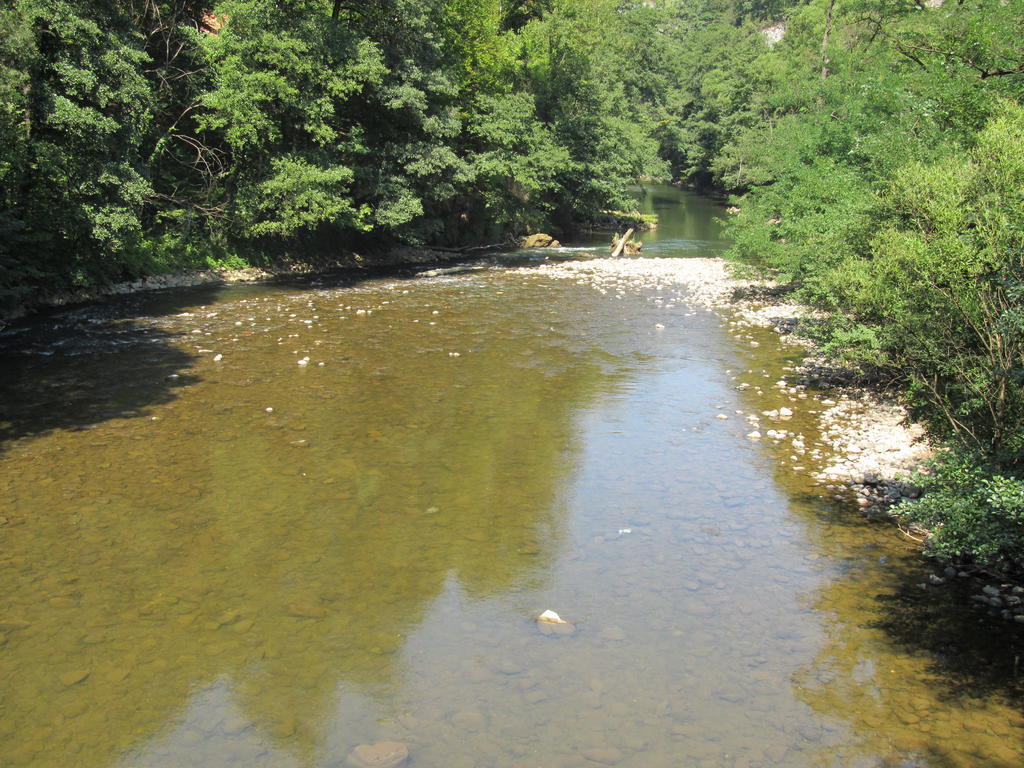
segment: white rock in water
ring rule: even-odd
[[[781,407],[778,412],[780,417],[786,418],[792,416],[794,412],[790,409],[785,407]]]
[[[568,623],[561,618],[558,613],[549,609],[539,615],[537,621],[543,621],[551,623],[561,624]]]
[[[545,610],[541,615],[537,617],[536,625],[541,634],[547,635],[564,636],[570,636],[574,634],[576,629],[573,624],[563,619],[555,612],[551,610]]]
[[[223,359],[223,355],[221,354],[216,354],[213,358],[213,362],[218,362]]]
[[[309,361],[309,357],[304,357],[306,358],[299,359],[297,362],[298,365],[303,366],[307,365]]]
[[[747,437],[752,440],[756,440],[761,438],[761,433],[758,431],[753,431],[749,433],[748,432]]]

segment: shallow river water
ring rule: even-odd
[[[547,277],[532,266],[572,250],[509,266],[496,261],[401,276],[169,292],[63,312],[7,332],[2,349],[0,424],[0,763],[35,767],[341,766],[354,746],[387,740],[407,745],[410,766],[441,768],[512,766],[1020,766],[1024,740],[1014,629],[964,608],[962,589],[921,589],[931,570],[900,534],[822,496],[781,447],[746,439],[742,414],[767,407],[736,382],[777,380],[796,355],[768,337],[757,349],[732,337],[721,318],[690,306],[670,284],[623,291]],[[709,255],[722,247],[707,202],[659,187],[663,230],[647,237],[649,256]],[[534,618],[549,608],[576,625],[572,636],[545,636]],[[813,442],[813,406],[793,422]]]

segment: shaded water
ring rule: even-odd
[[[355,745],[388,739],[408,744],[411,766],[877,766],[1017,766],[1023,745],[1012,630],[955,608],[957,595],[918,587],[928,572],[894,532],[824,502],[779,448],[745,440],[741,412],[770,407],[731,379],[775,381],[790,358],[768,338],[756,349],[731,337],[717,317],[689,308],[669,289],[606,296],[590,287],[483,264],[407,278],[303,287],[260,286],[133,297],[120,304],[63,313],[6,338],[2,359],[0,573],[0,755],[11,766],[338,766]],[[532,619],[548,607],[578,625],[572,637],[544,637]],[[811,422],[793,424],[813,439]]]
[[[635,187],[632,192],[635,201],[631,209],[646,214],[658,215],[657,228],[636,234],[634,238],[643,243],[641,257],[705,257],[720,255],[728,245],[722,236],[721,220],[727,217],[725,206],[714,200],[691,191],[665,185],[648,185]],[[565,243],[565,251],[588,252],[595,255],[607,255],[612,241],[612,233],[594,232],[581,235],[579,239]]]

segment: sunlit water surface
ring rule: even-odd
[[[509,766],[1020,766],[1023,740],[1013,630],[957,607],[964,596],[918,586],[930,571],[890,526],[865,523],[850,508],[829,506],[777,448],[745,439],[741,412],[761,409],[730,377],[774,381],[793,357],[768,336],[757,350],[732,338],[715,316],[690,308],[669,290],[618,296],[490,263],[459,269],[305,286],[261,286],[174,292],[63,313],[17,330],[4,341],[0,524],[0,763],[34,767],[340,766],[354,746],[387,739],[408,745],[411,766],[446,768]],[[660,255],[704,255],[721,247],[709,204],[660,187],[662,228],[649,247]],[[551,608],[577,626],[570,637],[542,636],[533,618]]]

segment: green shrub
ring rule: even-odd
[[[1024,572],[1024,477],[999,471],[987,464],[982,456],[964,451],[951,450],[943,453],[931,463],[931,474],[920,474],[915,478],[925,491],[919,500],[906,500],[896,507],[896,512],[906,520],[931,532],[926,545],[929,551],[939,556],[965,559],[983,567],[1003,572]]]

